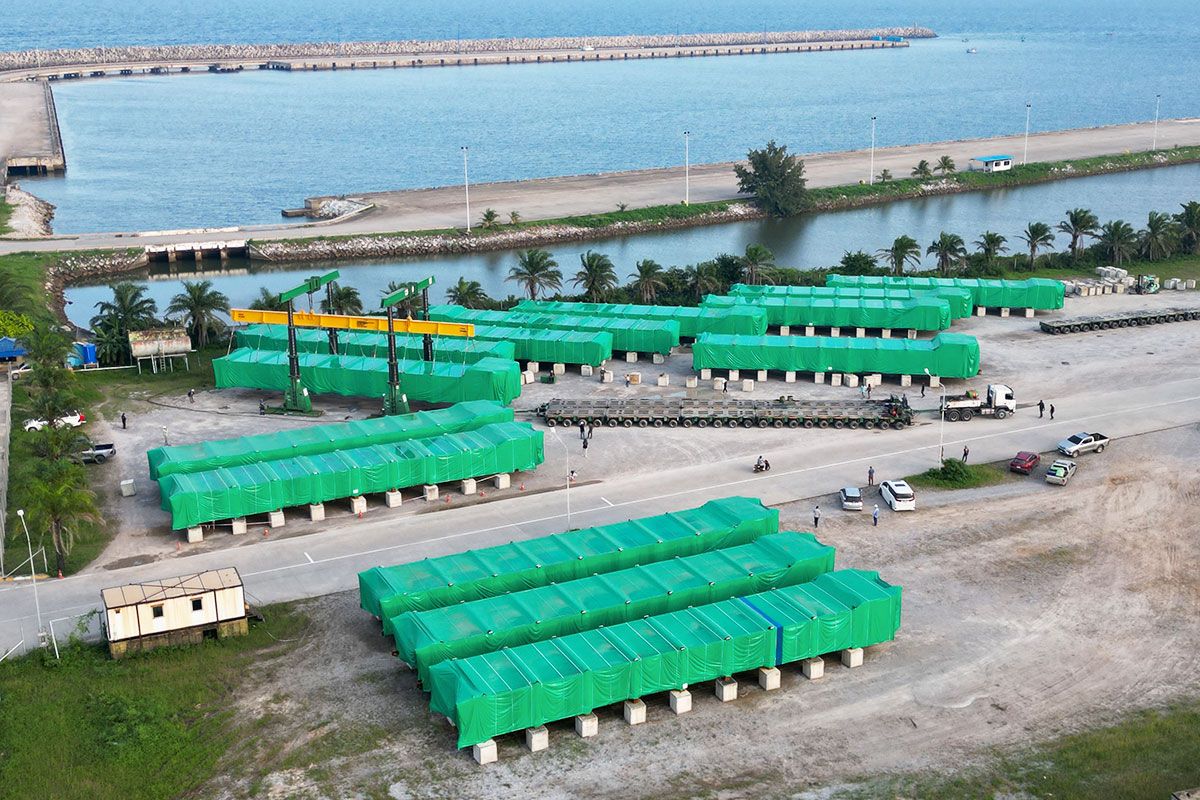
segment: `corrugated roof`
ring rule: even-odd
[[[208,591],[238,587],[243,585],[237,569],[233,567],[226,568],[142,583],[129,584],[122,586],[103,589],[102,596],[106,609],[110,609],[149,602],[161,602],[174,597],[185,597]]]
[[[978,161],[986,163],[1005,160],[1013,160],[1013,156],[1005,154],[996,154],[992,155],[987,155],[974,157],[972,160]]]

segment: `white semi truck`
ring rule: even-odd
[[[977,391],[971,390],[961,395],[945,396],[942,401],[941,410],[947,422],[968,421],[977,415],[988,416],[994,415],[998,419],[1004,419],[1010,414],[1015,413],[1017,408],[1015,397],[1011,387],[1000,384],[989,384],[986,389],[986,395],[982,398]]]

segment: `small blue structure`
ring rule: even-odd
[[[975,157],[970,160],[972,170],[977,170],[987,172],[999,172],[1011,170],[1014,160],[1013,156],[1005,154],[996,154]],[[974,166],[977,162],[980,166],[977,168]]]
[[[25,356],[27,352],[25,348],[12,337],[0,337],[0,362],[12,362]]]
[[[82,342],[73,342],[73,352],[68,356],[68,366],[73,369],[94,367],[98,366],[97,352],[96,345],[92,343]]]

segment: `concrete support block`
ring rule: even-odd
[[[764,369],[765,370],[758,370],[757,373],[756,380],[759,382],[765,382],[768,378],[768,371]]]
[[[1197,285],[1197,281],[1194,279],[1186,279],[1185,282],[1185,289],[1190,290],[1196,289]]]
[[[712,379],[712,370],[709,368],[705,368],[700,370],[700,379],[707,381]]]
[[[883,381],[881,373],[874,373],[864,377],[864,383],[874,387],[878,387],[881,386]]]
[[[310,521],[315,522],[325,521],[325,508],[323,503],[309,504]],[[351,510],[355,513],[362,513],[354,510],[354,501],[360,499],[366,500],[364,498],[351,498]],[[364,508],[365,510],[365,501]]]
[[[385,506],[388,508],[396,508],[402,506],[402,493],[398,490],[388,490],[384,496]]]
[[[743,379],[741,382],[741,388],[743,392],[750,392],[754,391],[755,382],[751,379]]]
[[[1024,316],[1027,318],[1035,318],[1035,310],[1032,308],[1025,308],[1024,311]]]
[[[810,325],[805,327],[805,337],[811,337],[815,335],[815,327]]]
[[[728,370],[728,379],[731,383],[740,380],[740,370]]]
[[[285,523],[284,514],[282,510],[270,511],[268,517],[268,523],[270,528],[276,528],[283,527]]]
[[[687,376],[685,380],[685,387],[690,389],[691,388],[698,388],[698,378],[695,376]]]
[[[816,680],[823,677],[825,663],[823,658],[819,657],[813,657],[801,661],[801,667],[803,676],[810,680]]]
[[[779,335],[786,336],[790,335],[790,326],[786,325],[780,325]]]
[[[508,489],[511,485],[511,476],[507,473],[502,473],[494,476],[494,485],[496,489]]]
[[[525,730],[525,746],[531,752],[537,752],[547,749],[549,745],[548,729],[543,725],[535,728],[529,728]]]
[[[763,667],[758,669],[758,681],[760,686],[763,690],[768,691],[779,689],[781,685],[781,674],[779,669],[775,667]]]
[[[630,725],[636,725],[646,723],[646,704],[640,699],[626,700],[623,704],[623,712],[625,721]]]
[[[594,374],[594,369],[592,365],[584,364],[580,368],[581,375],[584,377],[592,377]]]
[[[941,384],[939,376],[929,376],[929,388],[940,388]]]
[[[472,478],[468,478],[461,481],[461,493],[465,496],[470,496],[476,494],[477,490],[477,481]]]
[[[881,329],[881,338],[888,339],[892,338],[892,333],[891,329],[883,328],[885,329]]]
[[[917,339],[917,331],[914,329],[909,329],[906,334],[906,338],[912,340]]]
[[[864,338],[866,335],[866,329],[862,327],[857,327],[855,335],[857,338]]]
[[[198,543],[203,541],[203,528],[198,526],[188,528],[186,534],[188,543]]]
[[[522,385],[533,385],[536,381],[536,373],[531,370],[526,370],[521,373],[521,379]]]
[[[598,735],[598,719],[594,713],[588,713],[588,714],[576,716],[574,721],[576,733],[582,738],[592,737]]]
[[[130,479],[120,481],[120,491],[122,497],[136,496],[136,488],[134,480]]]
[[[718,392],[724,392],[727,384],[726,379],[722,378],[713,378],[713,389]]]
[[[848,668],[856,668],[863,664],[863,648],[850,648],[841,651],[840,655],[842,664]]]
[[[431,484],[423,486],[423,493],[424,499],[428,502],[432,502],[439,499],[439,487],[435,484]]]
[[[498,752],[497,745],[494,739],[490,739],[486,741],[476,744],[472,746],[472,754],[475,761],[480,765],[484,765],[496,762],[498,759]]]
[[[529,361],[526,368],[528,372],[537,373],[540,371],[540,362],[533,361]]]
[[[825,384],[825,373],[821,372],[815,372],[814,375],[814,384]]]
[[[692,698],[691,694],[687,689],[681,690],[673,690],[669,692],[669,703],[671,711],[677,715],[686,713],[692,711]]]
[[[557,376],[565,375],[566,371],[566,367],[565,363],[556,363],[552,365],[552,373]]]
[[[626,352],[626,363],[636,363],[638,360],[638,353],[634,352]]]
[[[665,387],[669,386],[670,380],[668,374],[663,373],[657,376],[656,383],[657,387]]]
[[[835,326],[830,328],[830,335],[833,337],[837,337],[841,335],[841,331],[840,327]]]
[[[900,375],[900,386],[903,388],[911,387],[912,381],[912,375]]]
[[[849,387],[854,388],[858,387],[860,380],[858,375],[854,374],[847,374],[845,377],[845,385]]]
[[[231,533],[234,535],[242,535],[247,533],[248,527],[245,517],[232,520],[232,524]]]
[[[832,386],[841,386],[843,382],[843,375],[840,373],[831,373],[830,384]]]
[[[981,317],[986,316],[987,312],[986,307],[980,306],[975,309],[976,316]]]
[[[796,371],[786,371],[784,374],[784,379],[785,383],[794,383],[796,380]]]
[[[614,373],[610,370],[602,369],[601,376],[601,383],[613,383],[614,377]]]
[[[367,508],[367,500],[365,496],[350,497],[350,509],[353,514],[362,514],[366,512]]]
[[[1010,317],[1011,309],[1008,307],[1000,307],[1000,315],[1002,318],[1006,318]]]
[[[652,363],[656,365],[661,365],[665,363],[665,356],[660,353],[652,353]]]
[[[724,678],[718,678],[714,683],[714,689],[716,697],[722,702],[728,702],[736,700],[738,692],[738,683],[733,677],[726,677]]]
[[[642,381],[642,376],[640,372],[631,372],[626,374],[630,385],[641,385]]]

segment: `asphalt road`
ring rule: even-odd
[[[754,475],[746,458],[684,466],[654,475],[604,481],[570,490],[570,523],[566,518],[566,491],[556,491],[402,517],[377,516],[335,525],[313,535],[263,542],[151,564],[39,582],[37,592],[44,627],[51,619],[61,639],[79,616],[98,607],[101,588],[225,566],[238,567],[251,600],[260,604],[310,597],[355,588],[357,572],[377,565],[397,563],[551,533],[567,528],[602,524],[696,506],[708,500],[736,494],[758,497],[772,505],[833,493],[843,485],[864,483],[867,464],[874,465],[880,480],[916,473],[936,464],[940,426],[930,423],[900,431],[842,431],[840,437],[824,437],[825,444],[813,446],[799,433],[794,446],[764,453],[776,468],[766,476]],[[1056,399],[1058,408],[1073,411],[1051,422],[1027,408],[1005,422],[988,419],[945,426],[945,454],[955,456],[969,443],[972,462],[999,461],[1022,449],[1049,450],[1059,440],[1082,429],[1097,430],[1118,438],[1200,422],[1200,378],[1100,392],[1083,391]],[[0,654],[22,641],[31,645],[36,641],[37,621],[33,588],[27,583],[0,588]],[[1120,442],[1103,455],[1083,456],[1081,470],[1091,458],[1121,458]]]

